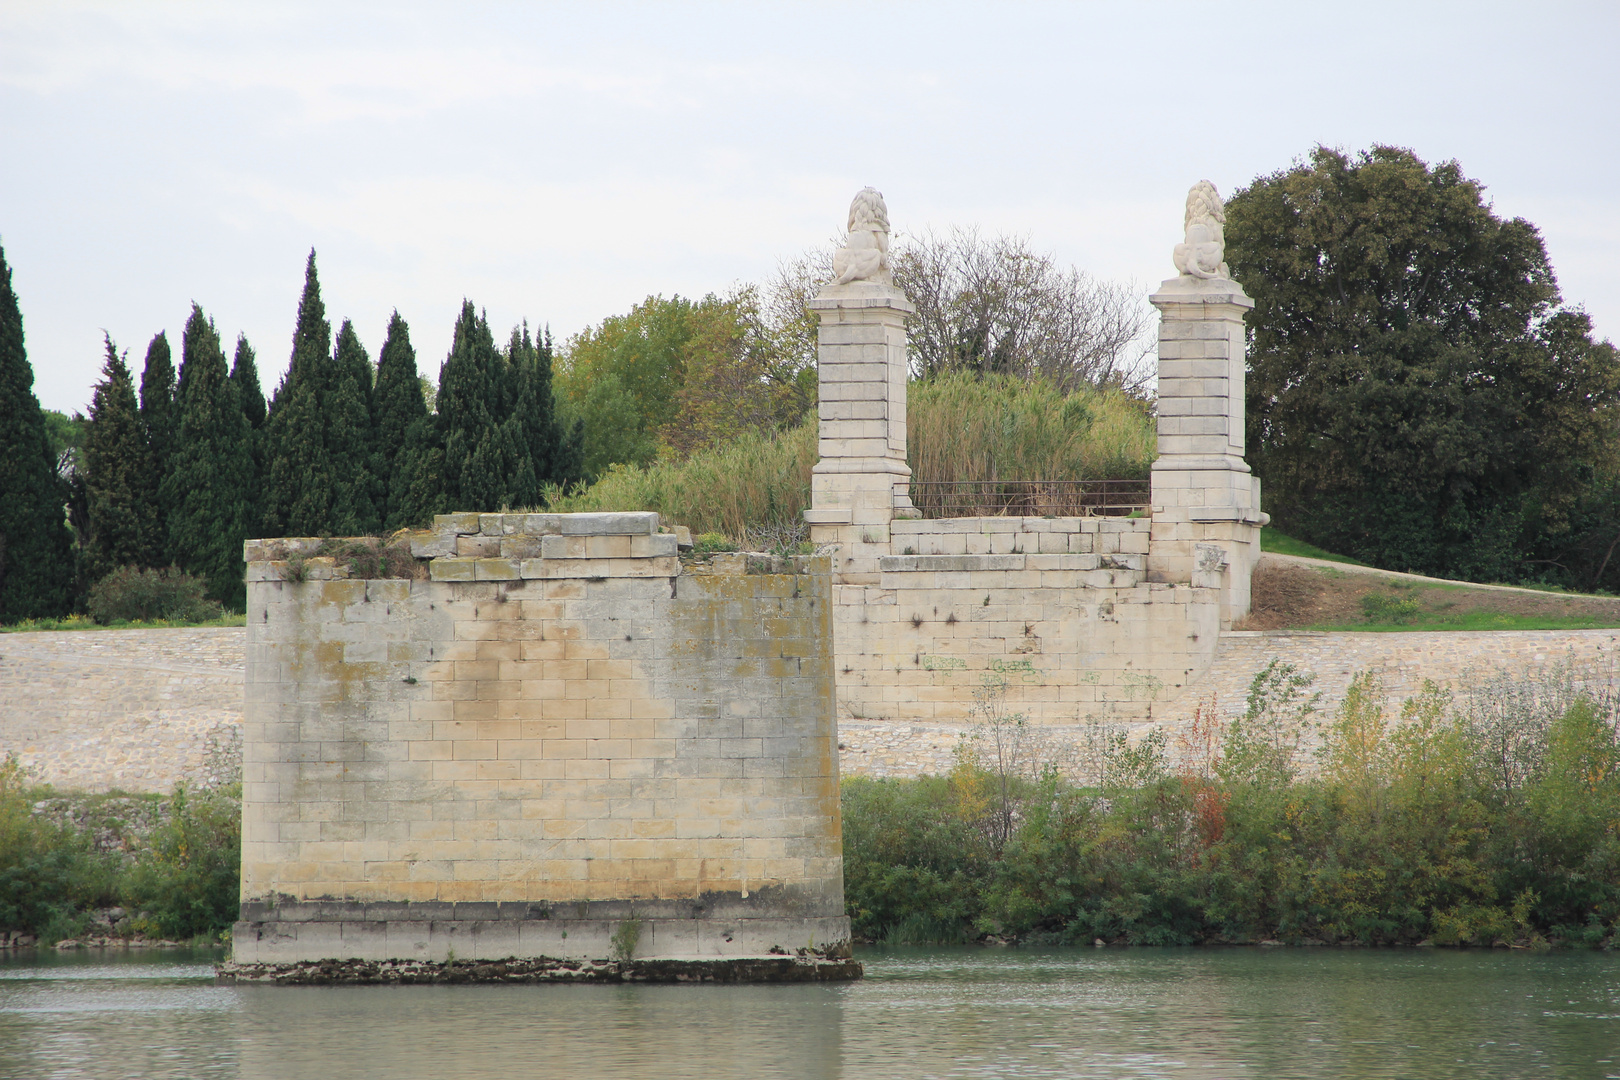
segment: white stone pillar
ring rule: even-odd
[[[1244,315],[1255,305],[1238,284],[1224,277],[1201,278],[1185,275],[1165,281],[1149,299],[1161,313],[1158,372],[1158,456],[1151,473],[1153,527],[1149,569],[1151,578],[1222,589],[1222,622],[1228,626],[1249,611],[1251,571],[1259,556],[1259,528],[1268,518],[1260,512],[1260,485],[1244,458],[1246,349]]]
[[[895,517],[918,517],[909,497],[910,469],[906,462],[908,365],[905,320],[915,309],[896,286],[870,281],[825,286],[808,306],[818,312],[819,460],[812,473],[812,508],[804,515],[811,526],[854,526],[882,532],[886,544],[888,523]]]

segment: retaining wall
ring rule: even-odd
[[[43,780],[73,788],[167,791],[177,779],[203,780],[218,776],[240,741],[245,629],[213,629],[0,634],[0,754],[14,753]],[[1541,670],[1565,663],[1586,682],[1609,683],[1620,646],[1620,630],[1381,633],[1224,632],[1208,673],[1174,701],[1156,702],[1156,713],[1172,726],[1186,719],[1197,701],[1213,697],[1222,712],[1240,712],[1252,676],[1274,656],[1316,673],[1325,712],[1334,710],[1354,672],[1378,670],[1394,707],[1427,678],[1464,691],[1480,672]],[[973,720],[855,718],[839,717],[840,769],[842,775],[907,775],[948,770],[960,735]],[[1053,723],[1047,736],[1055,741],[1080,737],[1082,712],[1067,723]]]
[[[168,791],[180,780],[212,782],[228,779],[239,761],[246,631],[241,628],[35,632],[0,634],[0,755],[14,754],[35,777],[64,787],[94,790]]]

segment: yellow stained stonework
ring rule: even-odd
[[[245,906],[295,902],[651,902],[768,896],[785,912],[837,921],[843,918],[829,572],[826,558],[730,563],[731,575],[681,566],[673,535],[657,533],[655,515],[563,515],[560,524],[626,531],[543,536],[534,558],[447,555],[426,561],[428,580],[288,580],[288,556],[307,541],[251,541],[243,774],[242,898]],[[478,515],[479,537],[513,541],[505,520],[539,515]],[[471,524],[446,515],[441,533]],[[440,545],[468,550],[465,534]]]

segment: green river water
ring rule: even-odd
[[[347,1080],[357,1078],[601,1077],[605,1078],[1218,1077],[1620,1077],[1620,957],[1588,952],[1274,949],[866,950],[867,979],[839,986],[623,986],[287,988],[213,985],[210,954],[76,954],[0,961],[0,1077],[203,1077]]]

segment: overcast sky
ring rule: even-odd
[[[524,317],[564,337],[653,293],[695,296],[766,276],[777,263],[838,233],[851,195],[866,183],[883,190],[897,231],[961,225],[1017,234],[1085,271],[1150,287],[1169,274],[1187,186],[1207,177],[1225,194],[1325,143],[1354,151],[1376,142],[1409,146],[1430,163],[1453,158],[1484,185],[1499,215],[1526,217],[1541,228],[1567,300],[1589,310],[1601,336],[1620,340],[1620,121],[1620,4],[938,4],[560,5],[31,4],[0,0],[0,243],[13,270],[41,404],[64,411],[86,409],[108,330],[138,369],[149,337],[164,328],[175,343],[193,300],[215,319],[228,342],[244,331],[256,348],[267,395],[285,370],[306,252],[315,247],[329,316],[352,318],[373,358],[394,307],[409,321],[422,370],[436,377],[463,296],[486,308],[498,335]]]

